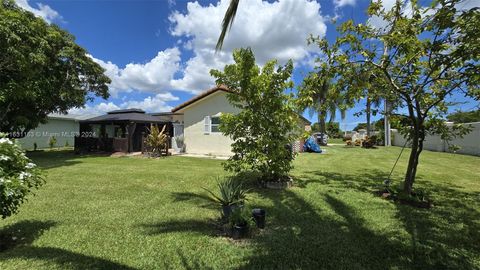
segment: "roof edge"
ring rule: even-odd
[[[202,93],[179,105],[172,109],[171,112],[174,113],[198,101],[218,91],[222,91],[230,93],[234,92],[227,87],[228,86],[222,85],[218,85],[208,90],[207,90]]]

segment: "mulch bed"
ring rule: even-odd
[[[425,209],[429,209],[433,207],[434,206],[432,202],[430,201],[415,201],[417,200],[399,198],[393,194],[385,190],[379,190],[381,191],[376,191],[375,194],[376,195],[383,198],[387,200],[390,200],[404,205],[408,205],[413,207]]]

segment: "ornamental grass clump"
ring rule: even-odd
[[[243,204],[246,199],[246,194],[248,191],[241,182],[232,177],[230,177],[222,181],[217,181],[217,185],[219,192],[219,196],[210,190],[203,188],[212,196],[212,200],[218,203],[223,206],[228,206],[236,204]]]
[[[26,196],[34,190],[41,186],[44,182],[39,170],[33,162],[25,155],[20,146],[10,139],[6,138],[4,134],[0,134],[0,213],[2,218],[4,219],[16,213],[20,205],[26,200]]]
[[[165,124],[161,130],[160,129],[157,125],[151,125],[150,130],[149,128],[149,133],[146,138],[145,143],[149,152],[151,156],[158,157],[162,155],[162,151],[163,151],[167,152],[168,134],[165,132],[166,126]]]

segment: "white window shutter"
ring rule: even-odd
[[[205,116],[204,121],[205,127],[204,134],[210,134],[211,130],[211,120],[210,116]]]

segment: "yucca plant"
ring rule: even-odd
[[[231,177],[229,177],[222,181],[217,181],[217,186],[219,190],[219,196],[207,188],[203,188],[211,195],[212,200],[218,203],[223,206],[229,206],[241,204],[246,200],[246,195],[249,190],[245,188],[243,184],[239,181]]]
[[[219,203],[222,207],[223,212],[224,216],[228,218],[234,207],[242,207],[244,202],[246,199],[246,195],[249,190],[245,188],[241,182],[236,179],[230,177],[222,181],[217,181],[217,186],[219,190],[219,196],[207,188],[203,188],[210,194],[213,201]]]
[[[151,125],[150,129],[145,141],[147,147],[153,156],[160,156],[161,154],[162,149],[165,149],[167,144],[168,136],[165,132],[166,125],[164,125],[161,131],[157,125]]]

